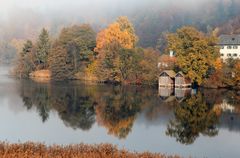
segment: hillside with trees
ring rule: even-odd
[[[225,23],[221,25],[220,25],[214,29],[213,33],[215,36],[219,36],[223,34],[240,34],[240,16],[238,16],[236,17],[232,19],[231,19]]]

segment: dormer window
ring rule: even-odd
[[[233,49],[238,49],[238,46],[233,46]]]

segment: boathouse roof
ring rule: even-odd
[[[164,73],[166,73],[169,77],[174,78],[175,78],[176,74],[173,70],[167,70],[163,71],[160,75],[160,76]]]

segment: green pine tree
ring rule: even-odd
[[[38,65],[40,69],[44,69],[48,67],[47,62],[48,57],[51,45],[49,37],[49,35],[48,31],[44,28],[43,28],[39,36],[37,44],[36,54]]]

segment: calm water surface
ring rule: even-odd
[[[12,79],[7,76],[7,70],[1,67],[0,74],[0,124],[3,126],[0,130],[0,140],[11,142],[24,142],[28,141],[41,142],[48,144],[64,144],[87,143],[91,144],[100,143],[111,143],[132,151],[147,151],[164,153],[169,154],[177,154],[183,156],[218,158],[225,157],[237,158],[240,157],[240,96],[233,91],[219,90],[200,90],[197,92],[186,90],[179,90],[173,91],[169,89],[156,89],[137,87],[132,86],[126,87],[103,85],[93,85],[74,82],[68,83],[37,83],[33,81],[25,80],[21,81]]]

